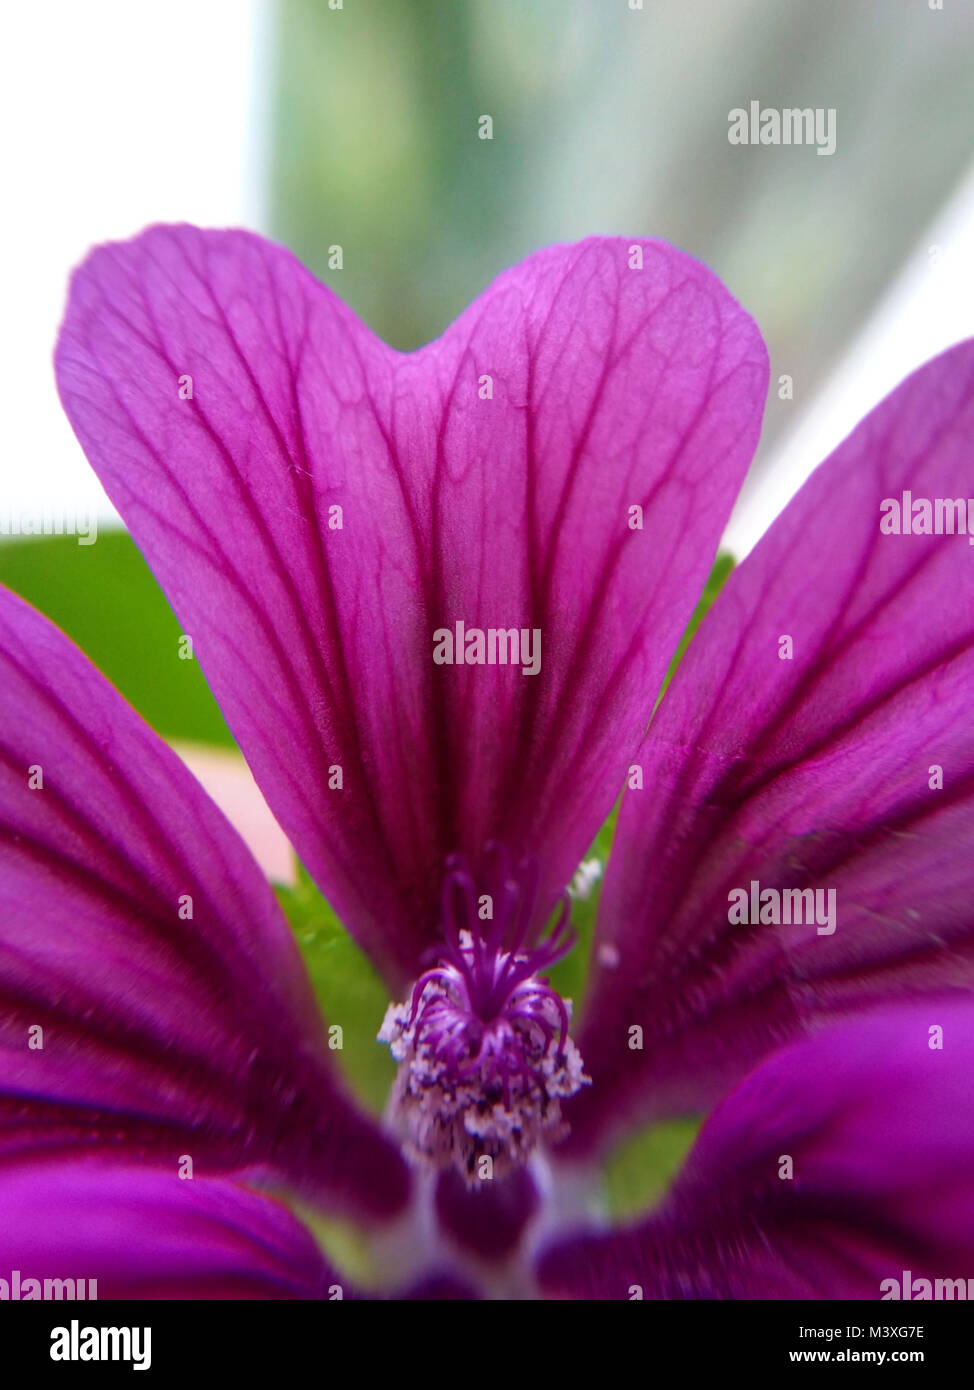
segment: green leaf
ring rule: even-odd
[[[690,642],[724,586],[735,565],[735,558],[728,553],[721,553],[717,557],[699,601],[689,621],[665,676],[657,702],[659,704]]]
[[[364,954],[341,923],[301,865],[296,886],[279,886],[275,889],[280,904],[292,928],[327,1024],[342,1027],[342,1048],[333,1054],[353,1089],[366,1105],[379,1113],[384,1106],[397,1068],[387,1047],[375,1040],[389,1001],[387,989]]]
[[[573,898],[571,905],[571,919],[577,935],[577,942],[569,954],[554,965],[548,973],[551,984],[562,997],[573,1000],[573,1014],[576,1019],[580,1016],[587,982],[590,956],[605,867],[609,854],[619,810],[618,802],[599,831],[585,859],[597,858],[603,867],[603,873],[587,898]]]
[[[278,1196],[290,1205],[293,1211],[314,1236],[318,1245],[339,1276],[362,1287],[374,1286],[379,1282],[382,1271],[376,1267],[376,1256],[367,1234],[358,1223],[325,1213],[315,1206],[298,1201],[290,1193],[283,1193]]]
[[[131,537],[121,530],[101,530],[93,545],[81,545],[71,535],[24,538],[0,544],[0,581],[26,599],[67,633],[158,733],[167,739],[234,747],[234,742],[196,661],[179,657],[180,626]]]
[[[693,1144],[702,1122],[696,1118],[681,1118],[640,1131],[626,1140],[612,1153],[605,1167],[605,1183],[610,1215],[616,1220],[623,1221],[638,1215],[645,1215],[665,1194]]]

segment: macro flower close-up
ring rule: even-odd
[[[964,1307],[974,1296],[974,3],[942,0],[41,0],[3,14],[5,186],[0,504],[0,1307],[7,1378],[36,1385],[51,1364],[245,1381],[347,1365],[355,1378],[403,1358],[392,1304],[435,1303],[498,1304],[577,1306],[581,1322],[527,1344],[569,1362],[593,1303],[626,1303],[631,1355],[650,1373],[786,1375],[793,1365],[920,1365],[946,1379],[969,1355]]]
[[[757,443],[769,378],[760,330],[707,268],[661,241],[602,237],[540,251],[500,276],[443,335],[415,353],[393,352],[284,249],[251,234],[163,226],[96,250],[75,273],[55,359],[61,400],[87,456],[153,571],[274,816],[326,903],[384,982],[388,1006],[370,1025],[397,1068],[380,1115],[354,1094],[340,1009],[324,1013],[284,913],[249,849],[184,765],[51,623],[8,592],[2,599],[2,1134],[0,1180],[10,1266],[83,1265],[103,1297],[873,1298],[904,1269],[929,1281],[970,1267],[974,934],[969,908],[974,853],[974,616],[965,515],[974,441],[974,343],[962,343],[909,376],[821,465],[742,564],[708,584],[722,533]],[[646,1209],[620,1220],[605,1207],[605,1158],[628,1134],[683,1124],[685,1157]],[[910,499],[960,499],[945,530]]]

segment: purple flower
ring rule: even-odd
[[[729,582],[652,712],[757,440],[768,372],[756,327],[705,268],[661,243],[596,240],[541,252],[501,277],[438,341],[408,356],[387,349],[284,251],[246,234],[160,228],[96,252],[76,275],[56,360],[62,399],[89,457],[165,589],[269,804],[326,897],[386,978],[392,1002],[381,1030],[400,1066],[382,1128],[345,1092],[287,927],[243,845],[178,762],[60,636],[12,598],[2,602],[3,994],[0,1175],[18,1212],[11,1247],[23,1266],[52,1257],[52,1207],[74,1213],[71,1239],[114,1289],[327,1297],[341,1283],[301,1221],[318,1207],[384,1226],[383,1268],[406,1297],[482,1291],[622,1297],[875,1296],[901,1269],[947,1278],[973,1253],[970,1121],[964,1101],[974,1041],[971,987],[972,589],[964,536],[881,532],[882,503],[903,494],[950,500],[966,491],[974,423],[974,346],[961,345],[907,380],[818,471]],[[631,1230],[577,1235],[601,1153],[626,1128],[718,1103],[662,1206]],[[544,972],[572,944],[563,891],[625,784],[593,950],[593,975],[578,1027]],[[776,919],[770,900],[837,904],[833,918]],[[761,909],[742,925],[727,908],[742,889]]]

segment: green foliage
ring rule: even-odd
[[[573,1012],[576,1019],[580,1016],[588,974],[588,967],[602,882],[601,878],[594,886],[588,898],[571,900],[571,919],[577,935],[577,944],[567,956],[553,966],[549,973],[551,984],[563,997],[573,1000]],[[603,876],[613,837],[619,808],[617,804],[601,828],[585,859],[597,858],[603,866]]]
[[[664,679],[657,703],[661,700],[690,642],[724,586],[735,565],[734,557],[728,553],[721,553],[717,557],[707,581],[700,599],[689,621]]]
[[[367,1105],[379,1113],[385,1104],[396,1068],[388,1048],[375,1040],[389,1001],[388,991],[363,952],[346,931],[305,870],[299,867],[298,883],[293,887],[279,886],[275,889],[281,906],[290,923],[327,1023],[340,1025],[343,1030],[343,1049],[334,1053],[353,1089]]]
[[[118,530],[102,530],[95,544],[80,546],[74,536],[31,537],[0,543],[0,582],[20,594],[66,632],[155,729],[166,739],[233,747],[233,741],[196,661],[179,659],[178,646],[181,629],[154,578],[128,533]]]
[[[484,72],[485,50],[496,26],[481,7],[447,0],[383,0],[382,5],[347,4],[340,14],[318,0],[280,0],[271,180],[272,232],[362,316],[372,329],[398,349],[411,349],[437,335],[506,264],[535,249],[523,219],[521,141],[511,138],[519,122],[520,87],[500,53]],[[485,112],[493,117],[499,136],[489,141],[478,138],[478,121]],[[343,269],[329,268],[329,246],[343,246]]]
[[[381,1281],[382,1270],[377,1267],[375,1254],[371,1247],[368,1234],[356,1222],[325,1213],[318,1207],[298,1201],[289,1193],[279,1193],[279,1197],[290,1204],[298,1217],[311,1232],[331,1265],[342,1279],[347,1279],[361,1287],[375,1286]]]
[[[682,1118],[642,1130],[625,1140],[610,1156],[605,1169],[605,1183],[610,1215],[616,1220],[623,1221],[648,1212],[665,1193],[679,1170],[697,1135],[701,1122],[695,1118]]]

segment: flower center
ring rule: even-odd
[[[574,943],[566,895],[554,925],[544,938],[528,944],[537,893],[537,864],[527,860],[512,871],[508,854],[496,845],[487,854],[494,891],[477,896],[474,879],[462,858],[450,859],[442,890],[443,944],[438,963],[416,980],[409,1003],[390,1004],[379,1035],[400,1065],[391,1098],[391,1116],[403,1132],[405,1149],[413,1159],[440,1168],[455,1165],[472,1185],[482,1178],[498,1177],[523,1163],[542,1139],[555,1140],[567,1133],[559,1102],[589,1083],[579,1052],[568,1035],[572,1001],[561,998],[540,973],[567,953]]]

